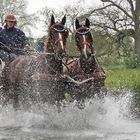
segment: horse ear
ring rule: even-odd
[[[76,18],[75,25],[77,30],[80,26],[79,21],[77,18]]]
[[[62,25],[65,25],[66,21],[66,16],[64,16],[61,22]]]
[[[55,24],[55,22],[54,15],[52,13],[51,20],[51,25]]]
[[[90,26],[90,22],[88,18],[86,18],[85,25],[85,26],[89,28]]]

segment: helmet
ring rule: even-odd
[[[16,23],[16,19],[14,15],[12,14],[8,14],[7,16],[6,14],[5,21],[15,21]]]

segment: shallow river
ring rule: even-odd
[[[130,109],[130,105],[132,101],[132,95],[131,91],[122,91],[125,92],[123,96],[115,97],[109,95],[103,100],[92,99],[91,101],[86,101],[86,107],[81,110],[76,107],[75,103],[71,103],[62,108],[61,111],[56,108],[56,106],[40,105],[33,106],[28,110],[22,110],[14,111],[11,105],[4,107],[0,107],[0,140],[140,140],[140,120],[135,118],[135,116],[131,114]]]

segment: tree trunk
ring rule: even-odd
[[[134,54],[138,57],[140,58],[140,29],[137,29],[135,33],[135,39],[134,37],[135,41],[134,44],[135,42]]]
[[[134,41],[135,44],[134,53],[138,59],[138,63],[140,64],[140,0],[136,0],[136,5],[135,18],[135,22],[134,20],[135,24],[135,38],[134,36],[135,42]]]

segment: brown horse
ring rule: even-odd
[[[45,50],[45,52],[41,54],[32,55],[20,56],[18,57],[7,65],[6,66],[2,74],[3,92],[4,103],[6,103],[12,100],[15,107],[16,107],[23,104],[25,105],[29,104],[30,106],[30,101],[34,103],[38,102],[47,102],[53,104],[57,101],[58,101],[62,100],[64,95],[63,91],[64,87],[63,79],[61,77],[62,72],[63,74],[62,67],[62,60],[64,53],[65,55],[66,40],[68,36],[68,31],[65,27],[66,18],[65,16],[63,17],[61,22],[59,23],[55,23],[55,20],[53,14],[51,17],[51,22],[48,31],[48,36],[44,50]]]
[[[78,19],[76,19],[75,26],[76,24],[76,29],[75,38],[76,44],[80,52],[80,57],[78,58],[74,58],[73,60],[69,60],[67,63],[67,65],[64,69],[64,74],[66,74],[66,76],[71,82],[68,84],[67,89],[68,91],[73,97],[75,99],[78,101],[83,101],[87,98],[91,98],[94,97],[95,94],[101,95],[100,91],[101,92],[105,87],[104,85],[105,77],[105,73],[103,69],[99,64],[96,58],[93,46],[92,47],[93,42],[93,38],[91,33],[90,30],[90,23],[88,19],[87,18],[84,25],[80,25]]]

